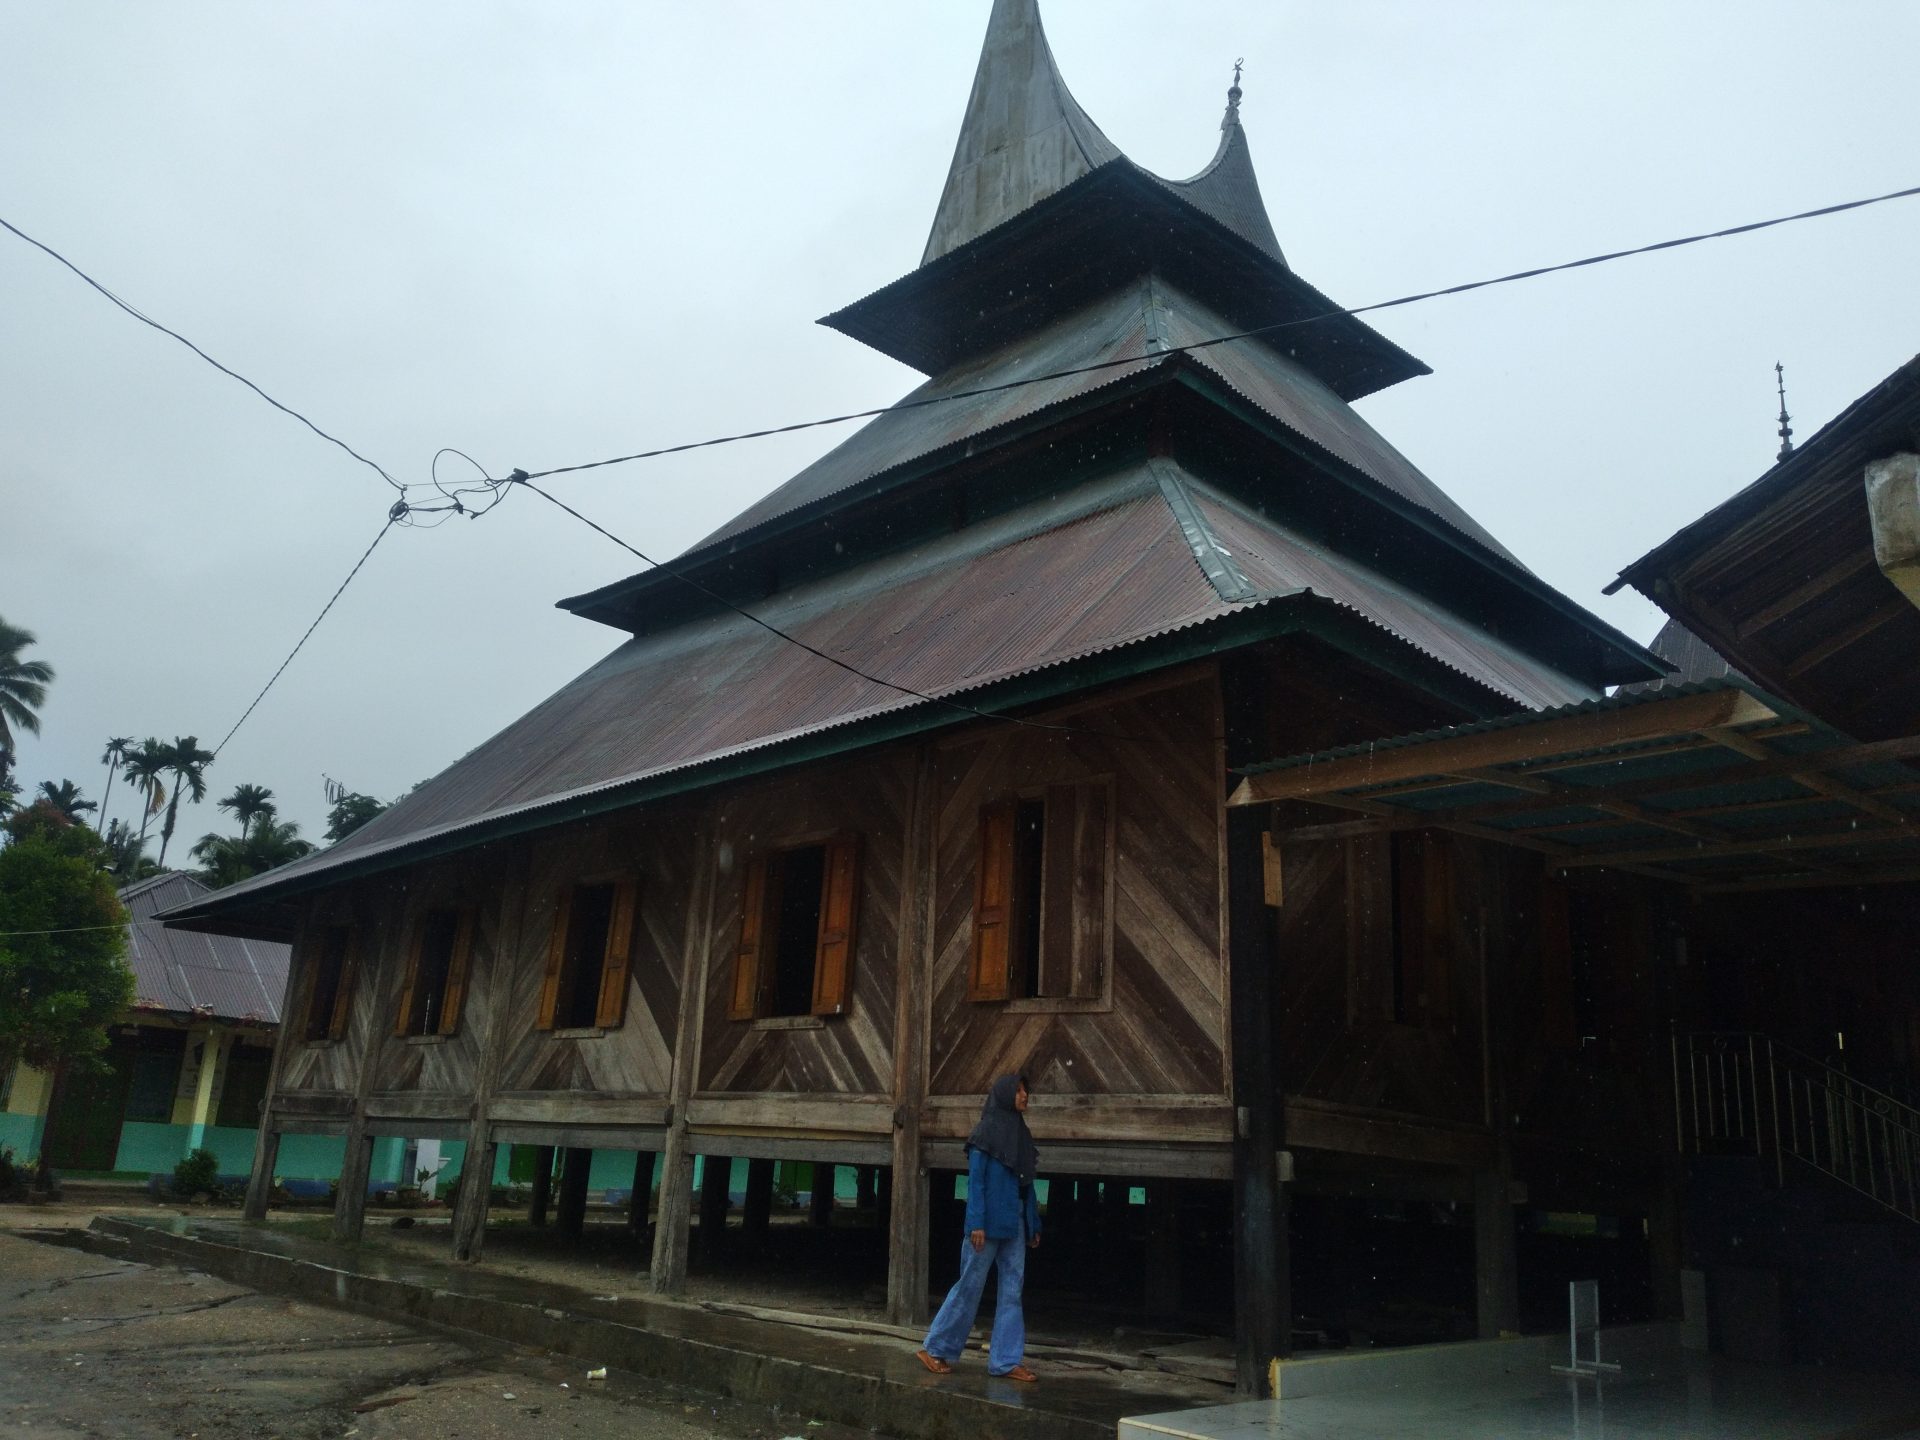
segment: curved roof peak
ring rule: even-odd
[[[1058,70],[1044,32],[1037,0],[994,0],[981,55],[946,183],[922,259],[924,266],[963,246],[1103,166],[1116,162],[1137,169],[1076,103]],[[1185,182],[1155,180],[1285,264],[1261,200],[1239,115],[1238,65],[1218,148],[1210,165]]]

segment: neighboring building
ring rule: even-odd
[[[1639,766],[1729,760],[1761,811],[1801,751],[1845,749],[1846,738],[1725,681],[1606,701],[1607,688],[1657,678],[1663,663],[1544,584],[1359,417],[1349,402],[1426,368],[1293,274],[1255,184],[1235,87],[1213,161],[1190,182],[1164,182],[1122,157],[1065,91],[1030,0],[996,0],[948,182],[920,267],[827,321],[931,376],[922,388],[674,562],[562,603],[626,635],[612,655],[335,847],[167,913],[170,925],[295,943],[294,988],[261,1130],[264,1151],[319,1134],[346,1144],[336,1234],[355,1236],[375,1141],[400,1135],[565,1149],[576,1215],[594,1156],[661,1176],[652,1279],[670,1293],[686,1279],[695,1160],[748,1159],[748,1208],[763,1215],[776,1161],[883,1168],[889,1312],[922,1317],[965,1134],[994,1075],[1025,1067],[1049,1191],[1049,1253],[1096,1274],[1114,1270],[1094,1209],[1145,1185],[1150,1239],[1136,1268],[1149,1312],[1210,1296],[1237,1331],[1242,1384],[1259,1387],[1302,1313],[1327,1316],[1370,1288],[1402,1307],[1464,1307],[1469,1332],[1564,1321],[1566,1254],[1548,1221],[1520,1236],[1518,1207],[1609,1215],[1615,1303],[1640,1314],[1677,1307],[1680,1244],[1668,1048],[1680,908],[1658,886],[1804,875],[1806,846],[1611,793],[1597,812],[1562,791]],[[492,1166],[464,1173],[453,1251],[478,1253]],[[1625,857],[1678,836],[1717,848],[1654,867]],[[703,1234],[727,1198],[712,1184],[699,1191]],[[1748,832],[1786,857],[1755,861]]]
[[[190,903],[211,892],[188,873],[165,872],[119,892],[129,912],[127,963],[135,975],[135,1002],[110,1028],[104,1069],[52,1077],[19,1065],[8,1089],[0,1139],[24,1158],[42,1153],[58,1171],[168,1172],[189,1150],[205,1146],[220,1156],[222,1172],[248,1173],[289,964],[288,946],[270,941],[198,934],[168,928],[152,918],[158,911]]]

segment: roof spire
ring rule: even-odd
[[[1790,418],[1786,406],[1784,394],[1784,365],[1776,361],[1777,389],[1780,404],[1778,433],[1781,440],[1781,447],[1776,457],[1777,461],[1785,461],[1794,451],[1791,428],[1789,422]]]
[[[1237,58],[1233,64],[1234,73],[1233,82],[1227,93],[1228,97],[1228,106],[1220,128],[1224,131],[1239,124],[1238,106],[1243,94],[1240,83],[1244,62],[1244,58]]]

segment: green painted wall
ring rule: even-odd
[[[44,1117],[0,1111],[0,1147],[11,1148],[17,1161],[27,1161],[37,1156]]]
[[[276,1175],[280,1177],[333,1180],[339,1175],[344,1157],[345,1137],[297,1134],[282,1134],[276,1158]]]

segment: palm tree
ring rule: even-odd
[[[166,746],[166,768],[174,777],[173,793],[169,798],[162,834],[162,845],[159,862],[164,869],[167,850],[176,824],[178,803],[184,788],[196,803],[203,801],[207,792],[203,770],[215,759],[213,752],[200,749],[196,736],[177,737],[171,746]]]
[[[99,812],[100,819],[105,820],[114,777],[135,743],[131,737],[112,737],[106,743],[101,762],[106,767],[108,777]]]
[[[204,879],[215,888],[227,886],[287,863],[312,852],[314,845],[298,837],[299,826],[294,822],[277,822],[270,806],[259,815],[251,829],[236,837],[210,833],[195,844],[190,853],[205,862]]]
[[[136,834],[128,821],[116,820],[109,823],[104,838],[110,857],[107,869],[123,887],[156,873],[159,867],[144,854],[144,839]]]
[[[37,709],[44,704],[47,684],[55,678],[53,668],[44,662],[23,660],[20,653],[37,642],[33,633],[11,625],[0,617],[0,749],[11,753],[14,748],[14,726],[29,734],[39,734],[40,724]]]
[[[166,804],[167,792],[160,778],[168,770],[168,749],[152,737],[148,737],[124,759],[122,767],[129,781],[143,797],[142,821],[139,834],[143,843],[151,818]]]
[[[216,802],[219,808],[231,811],[243,836],[256,819],[269,824],[276,812],[272,789],[251,783],[237,784],[232,794]]]
[[[68,779],[59,782],[43,781],[39,787],[40,796],[69,821],[79,823],[81,812],[98,810],[96,803],[82,798],[80,789]]]

